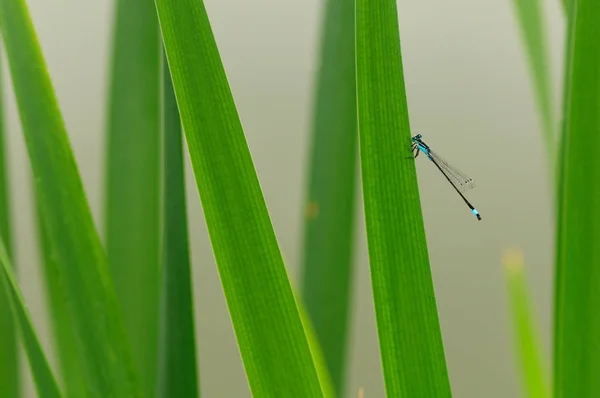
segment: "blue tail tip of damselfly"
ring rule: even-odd
[[[477,210],[473,208],[471,211],[472,211],[472,212],[478,220],[482,220],[481,216],[480,215]]]

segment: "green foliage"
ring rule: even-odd
[[[550,78],[551,74],[547,46],[547,35],[543,18],[541,0],[513,0],[521,30],[531,71],[532,81],[534,88],[537,103],[540,114],[543,135],[542,136],[550,166],[554,165],[556,155],[555,130],[555,120],[553,111]]]
[[[160,169],[160,38],[155,8],[152,0],[120,0],[116,2],[112,71],[108,123],[106,213],[106,250],[114,283],[120,302],[135,361],[140,374],[144,395],[149,398],[155,395],[158,365],[157,361],[160,273],[159,221]]]
[[[211,240],[223,287],[252,392],[255,397],[281,397],[291,396],[314,397],[323,396],[309,346],[255,171],[237,112],[215,42],[203,2],[195,0],[172,1],[156,0],[159,18],[175,92]]]
[[[564,149],[560,182],[557,250],[557,272],[554,389],[556,397],[587,397],[600,396],[600,346],[597,341],[600,334],[600,318],[597,314],[600,292],[600,248],[596,238],[600,231],[600,160],[595,154],[600,148],[600,47],[598,39],[598,27],[600,23],[600,9],[594,0],[577,0],[570,23],[567,86],[565,98],[565,117],[563,143]]]
[[[160,350],[159,396],[166,398],[174,397],[183,398],[195,398],[199,396],[197,376],[195,334],[192,287],[188,241],[182,135],[180,119],[168,66],[165,58],[163,79],[164,107],[164,193],[163,204],[164,208],[163,233],[163,287]]]
[[[10,305],[14,317],[19,325],[21,340],[29,361],[30,367],[37,390],[39,398],[59,398],[62,396],[57,383],[53,375],[45,355],[33,328],[23,297],[20,291],[14,275],[12,266],[2,239],[0,239],[0,281],[0,285],[8,293]]]
[[[524,397],[533,398],[550,398],[550,394],[545,365],[540,348],[541,344],[538,331],[535,325],[523,268],[523,254],[519,251],[507,252],[503,261],[508,295],[515,333],[516,351],[521,367],[524,391]]]
[[[60,284],[59,277],[60,268],[57,262],[57,255],[52,246],[52,240],[45,228],[39,204],[37,208],[38,234],[38,240],[41,253],[42,272],[45,280],[48,299],[48,309],[51,315],[54,341],[56,346],[64,388],[65,396],[69,398],[83,398],[87,397],[83,372],[77,357],[76,347],[73,343],[76,337],[65,299],[65,292]]]
[[[79,361],[84,371],[90,397],[134,397],[141,396],[136,383],[124,328],[114,290],[109,277],[107,262],[95,228],[74,158],[68,140],[65,128],[26,5],[23,0],[0,0],[0,27],[8,59],[23,131],[35,180],[44,224],[56,250],[59,284],[63,286],[76,336],[75,343]]]
[[[354,2],[346,0],[327,0],[321,46],[321,63],[318,74],[314,114],[310,168],[305,226],[302,293],[336,390],[343,396],[344,375],[347,361],[347,342],[350,306],[351,302],[352,254],[355,206],[357,146],[356,93],[354,26]]]
[[[401,57],[396,0],[356,0],[356,36],[358,112],[363,189],[372,284],[382,360],[387,393],[391,397],[450,397],[451,393],[434,295],[414,161],[406,158],[410,156],[411,137]]]
[[[17,344],[14,321],[10,310],[9,297],[9,292],[4,290],[4,284],[0,284],[0,354],[0,391],[3,391],[7,396],[18,397],[20,392],[19,383],[19,366]],[[6,244],[7,254],[10,255],[11,246],[9,192],[9,186],[7,164],[7,154],[5,146],[4,109],[4,102],[0,97],[0,239],[3,239]],[[2,82],[0,77],[0,91],[3,87]]]

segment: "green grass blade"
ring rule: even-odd
[[[600,246],[596,243],[600,230],[600,158],[593,155],[600,150],[600,44],[598,40],[600,21],[600,8],[595,0],[577,0],[574,5],[570,19],[568,63],[567,90],[565,100],[564,148],[559,197],[557,256],[557,273],[554,387],[555,397],[587,397],[600,396],[600,346],[597,341],[600,334],[600,318],[597,314],[600,297]]]
[[[209,232],[225,295],[251,389],[254,397],[319,397],[323,395],[296,303],[260,187],[203,2],[196,0],[171,1],[167,0],[155,0],[157,8],[175,92]]]
[[[65,294],[58,277],[59,271],[56,252],[52,247],[52,241],[44,225],[41,209],[38,204],[37,213],[38,240],[41,254],[42,267],[48,298],[48,308],[51,318],[54,339],[59,361],[64,388],[64,395],[69,398],[84,398],[88,396],[85,386],[83,371],[78,360],[74,344],[75,338],[72,321],[70,317],[65,299]]]
[[[159,235],[160,201],[160,37],[155,8],[152,0],[118,0],[116,8],[113,47],[113,55],[108,124],[106,212],[106,251],[112,276],[123,313],[136,365],[139,370],[144,395],[150,397],[155,396],[158,364],[158,330],[160,275]]]
[[[0,0],[0,26],[9,63],[21,121],[47,231],[56,250],[60,284],[64,287],[66,299],[76,335],[75,342],[81,367],[85,370],[86,384],[91,397],[136,397],[140,395],[135,378],[130,351],[116,297],[109,275],[108,265],[92,218],[72,151],[69,144],[64,124],[26,4],[23,0]]]
[[[181,123],[168,66],[165,58],[163,75],[164,115],[164,189],[163,282],[161,321],[160,377],[159,397],[197,398],[199,394],[197,374],[193,298],[188,241],[184,164]]]
[[[554,165],[556,155],[555,122],[552,101],[550,64],[547,46],[547,34],[543,18],[543,12],[541,0],[513,0],[524,43],[532,78],[535,95],[540,117],[544,143],[550,166]]]
[[[530,305],[529,293],[526,283],[523,267],[523,254],[519,251],[509,251],[503,259],[508,297],[513,320],[516,350],[523,377],[524,397],[533,398],[550,398],[550,394],[546,368],[542,354],[539,333],[535,325],[533,314]]]
[[[302,293],[336,390],[342,397],[347,359],[347,343],[352,272],[352,248],[354,227],[357,150],[356,88],[354,30],[354,1],[342,0],[328,0],[326,4],[321,53],[321,64],[319,68],[313,126],[312,147],[305,226]]]
[[[4,284],[0,284],[0,354],[0,391],[10,397],[20,397],[20,392],[19,359],[18,355],[15,325],[10,308],[9,299],[9,292],[5,290]],[[8,172],[7,168],[8,162],[5,146],[4,105],[1,96],[0,98],[0,239],[3,239],[6,244],[7,253],[10,257],[11,248],[10,217]],[[0,92],[3,84],[0,76]]]
[[[21,340],[28,358],[31,370],[38,394],[39,398],[59,398],[62,396],[57,383],[53,375],[48,362],[40,344],[34,329],[23,298],[15,278],[9,258],[2,239],[0,239],[0,267],[2,275],[0,278],[0,284],[9,294],[9,300],[13,315],[19,325]]]
[[[319,378],[323,393],[324,398],[335,398],[336,396],[334,385],[330,374],[327,365],[323,351],[318,339],[310,318],[304,305],[297,297],[298,309],[301,317],[312,355]]]
[[[391,397],[450,397],[451,393],[444,353],[429,262],[414,161],[406,159],[410,152],[411,138],[400,47],[396,0],[356,0],[356,41],[358,112],[363,191],[374,301],[387,395]]]

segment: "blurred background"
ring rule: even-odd
[[[418,158],[418,173],[433,276],[449,371],[454,395],[463,398],[517,397],[520,393],[517,364],[513,354],[512,334],[500,257],[507,248],[517,246],[524,250],[528,280],[547,356],[551,357],[551,316],[553,289],[554,215],[550,181],[526,58],[510,0],[479,1],[475,0],[398,0],[399,18],[403,60],[412,130],[423,134],[425,141],[444,157],[476,180],[477,188],[467,195],[484,217],[478,223],[433,166]],[[318,64],[318,45],[324,0],[287,1],[265,0],[205,0],[211,21],[281,248],[286,258],[290,276],[297,286],[302,242],[305,191],[315,72]],[[72,144],[99,229],[103,231],[101,208],[104,180],[104,156],[113,1],[27,0],[66,122]],[[189,161],[187,179],[201,394],[207,397],[250,397],[248,387],[214,261]],[[8,141],[18,273],[31,311],[45,346],[52,353],[44,290],[39,270],[29,166],[6,65],[3,93],[7,100]],[[356,204],[355,269],[347,396],[354,397],[362,386],[367,398],[385,396],[371,292],[361,200]],[[565,22],[559,0],[545,0],[555,108],[559,109]],[[30,378],[26,377],[28,396],[35,396]]]

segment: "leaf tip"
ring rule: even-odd
[[[520,273],[523,267],[524,262],[524,258],[523,251],[519,248],[510,248],[505,251],[502,260],[503,265],[506,271],[512,274]]]

